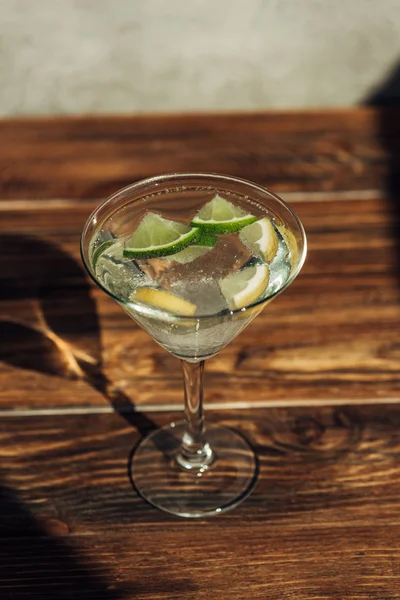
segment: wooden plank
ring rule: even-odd
[[[311,524],[298,531],[272,527],[254,528],[243,522],[241,526],[225,528],[203,523],[190,527],[183,525],[159,529],[133,528],[124,535],[88,536],[73,539],[66,537],[40,537],[40,526],[37,537],[23,540],[6,540],[0,551],[0,592],[3,598],[21,600],[36,598],[47,599],[120,600],[208,600],[211,596],[223,600],[348,600],[395,600],[399,598],[400,576],[398,547],[399,527],[316,528]]]
[[[276,112],[253,114],[182,115],[126,117],[95,117],[16,119],[0,121],[0,198],[103,198],[122,186],[151,175],[175,171],[218,172],[236,175],[267,185],[275,190],[317,190],[384,189],[390,167],[390,156],[400,133],[399,112],[357,108],[343,111],[296,112]]]
[[[293,285],[264,311],[244,332],[216,357],[210,360],[207,367],[207,401],[212,405],[237,406],[244,402],[261,405],[301,402],[341,403],[381,401],[395,401],[400,398],[400,380],[398,365],[399,296],[396,243],[393,236],[390,204],[380,198],[367,200],[310,202],[297,202],[296,209],[305,224],[309,241],[309,253],[303,272]],[[117,404],[153,407],[179,405],[182,395],[179,362],[162,349],[131,321],[115,303],[88,281],[79,256],[79,233],[88,211],[86,206],[76,203],[74,209],[25,210],[7,211],[0,223],[0,322],[2,343],[0,353],[0,410],[23,410],[31,408],[108,407],[110,395]]]
[[[400,135],[399,112],[358,110],[246,115],[198,115],[127,118],[24,119],[0,122],[0,467],[0,598],[26,600],[30,598],[141,599],[251,599],[316,600],[332,598],[392,600],[399,597],[399,446],[400,407],[397,330],[399,325],[397,163]],[[256,449],[260,463],[260,481],[250,498],[235,510],[215,519],[189,522],[166,515],[148,506],[131,488],[127,467],[131,449],[144,432],[178,417],[168,409],[179,404],[181,380],[176,360],[154,344],[110,299],[88,282],[79,260],[79,232],[95,202],[125,184],[151,174],[178,170],[207,170],[233,173],[290,193],[309,235],[310,255],[301,277],[219,356],[209,362],[206,380],[208,403],[222,409],[208,415],[244,432]],[[281,406],[299,403],[295,408],[247,408],[272,404]],[[133,412],[132,406],[149,408],[152,412]],[[349,403],[375,403],[369,406],[345,406]]]
[[[208,419],[221,422],[242,432],[254,446],[260,462],[260,475],[258,484],[249,499],[236,509],[215,520],[216,527],[239,525],[245,522],[256,527],[289,527],[295,532],[311,524],[316,527],[400,526],[398,503],[400,488],[399,440],[400,406],[376,406],[365,407],[265,409],[218,411],[208,411]],[[118,414],[40,417],[2,419],[0,425],[1,459],[0,485],[21,503],[29,507],[29,512],[45,526],[51,527],[54,519],[60,522],[59,528],[77,535],[123,531],[128,527],[167,527],[180,521],[148,506],[134,491],[128,477],[128,462],[130,454],[139,437],[158,425],[179,419],[182,413],[140,413],[123,417]],[[29,529],[10,501],[0,515],[0,536],[30,536]]]
[[[29,598],[158,599],[199,600],[213,596],[226,600],[281,598],[289,600],[396,599],[400,588],[400,559],[397,547],[400,525],[398,502],[400,490],[399,439],[400,407],[374,407],[367,408],[264,410],[214,413],[209,416],[242,431],[250,439],[260,458],[260,480],[251,497],[238,508],[219,517],[190,522],[167,515],[147,506],[132,490],[127,473],[128,456],[138,437],[138,431],[151,428],[147,415],[138,415],[135,428],[116,415],[14,419],[0,421],[1,474],[0,480],[0,597],[22,600]],[[158,425],[176,418],[175,414],[150,415]]]

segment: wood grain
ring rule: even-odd
[[[0,592],[6,598],[21,600],[36,598],[69,598],[103,600],[208,600],[210,596],[224,600],[263,599],[280,600],[397,600],[399,596],[400,576],[397,546],[400,527],[318,528],[308,525],[297,531],[266,527],[261,531],[245,525],[214,529],[212,524],[202,524],[195,527],[175,526],[166,531],[133,527],[123,535],[117,534],[85,536],[75,539],[65,537],[45,538],[41,537],[25,539],[22,552],[18,540],[7,540],[3,549],[0,541]]]
[[[400,321],[397,247],[389,203],[379,196],[375,199],[306,201],[296,202],[296,209],[307,229],[309,252],[305,267],[296,282],[264,311],[241,335],[207,365],[206,401],[213,406],[262,405],[288,403],[397,401],[400,389],[398,332]],[[127,408],[132,404],[156,410],[162,406],[178,406],[182,401],[181,377],[179,363],[130,320],[114,302],[88,281],[79,256],[79,235],[89,207],[77,201],[70,201],[68,208],[50,206],[46,209],[6,210],[0,223],[0,326],[3,343],[0,352],[0,410],[25,410],[31,408],[108,407],[111,401]]]
[[[180,171],[218,172],[240,176],[265,184],[276,190],[316,190],[383,189],[388,171],[387,151],[385,145],[386,133],[392,139],[400,124],[397,113],[358,108],[345,111],[280,112],[273,113],[120,117],[94,117],[0,120],[0,170],[1,176],[0,197],[13,199],[20,198],[103,198],[126,184],[150,175]],[[388,120],[390,131],[386,132]]]
[[[400,524],[398,497],[400,490],[399,440],[400,406],[374,406],[365,407],[328,407],[208,411],[208,419],[222,422],[241,431],[251,442],[260,460],[260,481],[252,496],[240,507],[215,520],[215,526],[244,522],[272,526],[288,526],[301,529],[309,521],[315,525],[348,526]],[[62,521],[70,533],[85,534],[106,531],[112,525],[114,531],[123,529],[134,521],[138,524],[181,522],[150,507],[136,495],[130,484],[127,471],[129,455],[140,436],[149,432],[155,427],[179,418],[181,413],[138,413],[124,417],[118,414],[14,418],[3,418],[0,424],[2,460],[0,477],[5,486],[17,492],[20,501],[29,505],[35,517],[43,515]],[[1,514],[1,534],[7,536],[10,529],[29,535],[12,515]]]
[[[0,587],[6,598],[53,597],[69,598],[74,589],[78,597],[101,598],[165,598],[188,599],[208,598],[211,590],[217,598],[282,598],[290,600],[399,598],[400,564],[396,541],[400,531],[398,504],[400,489],[399,441],[400,407],[367,407],[315,408],[211,412],[209,416],[241,431],[250,439],[260,458],[260,480],[252,496],[237,509],[220,517],[190,522],[158,512],[135,495],[127,475],[128,456],[140,433],[153,427],[145,415],[137,415],[134,427],[117,415],[5,419],[0,425],[1,470],[0,479]],[[151,415],[157,425],[176,419],[175,413]]]
[[[20,119],[0,121],[0,496],[0,598],[7,600],[49,599],[122,600],[266,600],[400,600],[399,511],[400,484],[399,441],[400,418],[399,333],[400,234],[399,193],[400,112],[354,109],[339,111],[170,116]],[[264,184],[294,203],[308,234],[309,254],[304,270],[294,284],[208,365],[206,379],[207,416],[242,431],[253,444],[260,461],[260,480],[252,495],[237,509],[218,518],[190,522],[158,512],[137,496],[128,477],[129,454],[141,435],[178,417],[171,407],[181,407],[181,378],[178,362],[150,339],[118,307],[88,280],[79,257],[79,236],[87,216],[98,202],[121,186],[155,173],[192,170],[231,173]]]

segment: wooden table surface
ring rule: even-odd
[[[400,598],[400,234],[400,115],[394,111],[356,109],[340,111],[138,117],[2,120],[0,129],[0,599],[210,600],[279,600],[362,599],[391,600]],[[267,186],[291,203],[305,225],[309,242],[308,261],[295,283],[206,367],[206,414],[242,431],[256,448],[260,461],[260,481],[250,498],[230,513],[209,519],[189,521],[158,512],[138,497],[130,485],[127,468],[130,451],[142,434],[175,418],[182,409],[182,384],[178,361],[155,344],[115,303],[88,281],[79,257],[79,236],[89,212],[112,191],[148,175],[177,171],[210,171],[237,175]]]

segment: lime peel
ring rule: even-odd
[[[144,216],[139,225],[125,245],[123,255],[127,258],[153,258],[170,255],[178,252],[194,242],[199,235],[199,230],[195,227],[188,227],[182,223],[166,219],[155,213],[149,212]]]
[[[196,245],[199,246],[207,247],[211,249],[212,248],[216,245],[218,239],[216,235],[205,231],[200,231],[199,237],[196,240]]]
[[[227,233],[232,233],[240,230],[245,226],[257,221],[257,217],[245,212],[242,208],[235,205],[218,195],[216,195],[212,200],[205,205],[191,221],[191,226],[201,228],[204,232],[220,234]]]

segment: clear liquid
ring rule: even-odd
[[[261,310],[257,308],[233,314],[221,292],[219,280],[236,271],[263,262],[261,258],[250,251],[241,241],[237,233],[218,236],[216,246],[196,258],[196,248],[193,249],[194,261],[190,255],[184,264],[174,259],[174,255],[161,258],[135,260],[123,258],[123,240],[116,238],[114,243],[102,254],[96,265],[96,277],[108,291],[116,297],[126,312],[135,320],[161,345],[176,356],[193,361],[198,361],[214,355],[238,335]],[[164,290],[196,305],[195,317],[183,319],[154,310],[141,311],[131,300],[132,294],[141,286]],[[291,251],[277,228],[279,243],[278,250],[272,262],[268,264],[270,275],[268,284],[258,300],[268,299],[283,287],[291,274],[292,266]],[[102,231],[96,236],[92,248],[92,252],[102,243],[111,237],[110,232]]]

